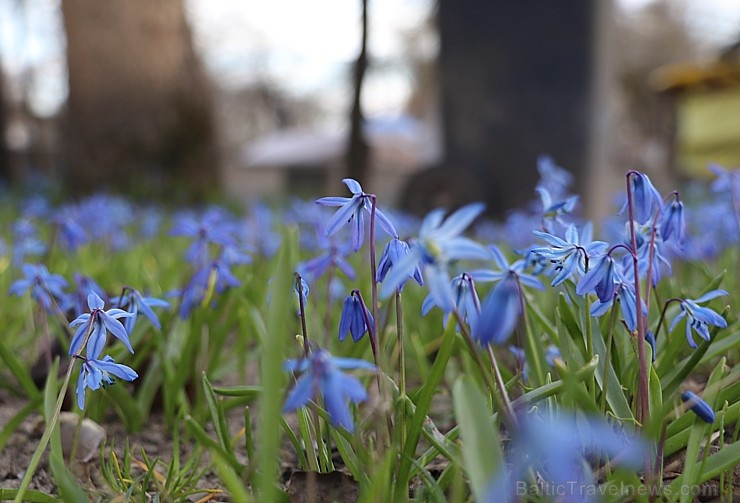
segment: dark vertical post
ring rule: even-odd
[[[589,156],[593,80],[596,61],[594,56],[597,2],[590,0],[571,0],[567,2],[502,0],[489,2],[472,0],[439,0],[439,24],[441,39],[440,64],[446,169],[464,173],[473,180],[493,213],[501,215],[508,209],[521,206],[535,197],[534,189],[537,179],[536,160],[540,154],[549,154],[559,164],[572,172],[581,184]]]
[[[362,88],[364,77],[368,65],[367,50],[368,10],[368,0],[362,0],[361,37],[360,52],[354,67],[353,80],[353,100],[350,115],[350,134],[347,153],[347,176],[356,179],[362,184],[367,177],[368,165],[368,153],[369,149],[362,130],[364,119],[361,102]]]

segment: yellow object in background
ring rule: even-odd
[[[740,85],[722,89],[704,89],[686,90],[677,97],[677,120],[675,165],[681,173],[693,177],[709,178],[711,174],[706,168],[710,163],[730,167],[740,166]]]

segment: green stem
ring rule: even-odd
[[[481,358],[478,345],[474,340],[461,315],[457,309],[453,309],[453,313],[456,319],[462,335],[469,349],[475,363],[479,369],[482,377],[488,387],[493,401],[497,410],[501,412],[504,420],[508,427],[516,429],[516,419],[510,404],[510,402],[507,408],[507,400],[502,397],[507,393],[502,379],[497,385],[489,370]],[[497,369],[496,361],[493,357],[492,365]]]
[[[91,335],[95,320],[91,320],[87,330],[82,344],[70,361],[63,383],[58,396],[52,416],[46,426],[44,433],[30,462],[20,486],[14,502],[20,503],[25,493],[38,466],[40,459],[50,440],[53,432],[58,423],[61,410],[77,357],[80,356],[86,346]]]
[[[405,354],[403,336],[404,331],[403,322],[403,311],[401,294],[400,290],[396,290],[395,300],[396,308],[396,321],[399,356],[399,403],[401,404],[400,413],[398,418],[399,436],[399,445],[403,445],[405,441],[406,431],[405,425],[406,409],[405,405],[406,389],[405,362]]]
[[[606,352],[604,366],[604,374],[602,380],[601,410],[604,415],[606,412],[606,401],[609,371],[608,372],[611,361],[611,353],[614,329],[616,324],[616,315],[617,311],[616,306],[612,303],[610,316],[609,327],[606,344]]]
[[[503,399],[506,412],[515,420],[515,414],[506,390],[506,387],[501,374],[492,346],[489,344],[487,348],[489,357],[494,373],[494,378],[498,387],[501,391],[501,395]]]
[[[521,315],[527,346],[529,350],[527,354],[531,356],[529,363],[531,370],[529,374],[530,381],[536,386],[541,386],[545,384],[545,370],[541,348],[541,342],[536,338],[531,330],[522,287],[518,276],[516,276],[517,285],[518,289]]]
[[[33,455],[17,493],[14,502],[19,503],[23,501],[23,497],[39,464],[41,457],[47,446],[51,438],[53,430],[57,426],[62,406],[75,364],[75,357],[70,362],[60,391],[57,399],[52,417],[47,425],[37,448]]]
[[[593,340],[592,317],[590,312],[591,306],[591,294],[587,293],[585,297],[585,314],[584,312],[585,319],[586,341],[586,359],[589,360],[593,357],[594,351],[593,344]],[[596,390],[595,381],[595,377],[588,378],[588,384],[589,394],[592,402],[595,403]],[[610,345],[607,348],[607,355],[605,365],[605,369],[609,359],[609,353]]]

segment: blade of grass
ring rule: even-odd
[[[406,499],[408,493],[409,475],[423,425],[427,415],[433,397],[441,380],[455,344],[456,336],[455,330],[456,320],[451,316],[442,337],[442,342],[426,381],[420,392],[416,394],[416,409],[408,424],[408,428],[406,440],[402,450],[396,482],[395,501],[401,501]]]
[[[463,442],[461,447],[465,470],[470,477],[473,491],[478,501],[484,501],[486,487],[490,482],[497,467],[501,464],[503,456],[500,444],[500,440],[489,415],[482,405],[487,401],[470,376],[461,376],[455,383],[453,387],[453,399],[455,412],[460,428],[460,433]]]

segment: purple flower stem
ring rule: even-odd
[[[479,369],[489,391],[497,411],[499,411],[506,425],[511,429],[516,429],[517,425],[516,417],[510,402],[506,396],[506,388],[498,368],[497,362],[494,354],[491,360],[491,364],[494,370],[494,379],[479,353],[479,346],[474,340],[459,310],[455,308],[452,312],[456,319],[462,335],[469,349],[475,363]]]
[[[657,340],[667,309],[671,302],[682,302],[682,299],[673,297],[675,298],[668,299],[665,303],[662,310],[655,332],[656,341]]]
[[[369,197],[371,198],[371,210],[369,234],[370,248],[371,285],[372,305],[372,312],[373,318],[377,324],[378,322],[378,293],[376,277],[377,277],[377,271],[375,245],[375,229],[376,203],[377,199],[375,194],[371,194]],[[376,365],[381,368],[378,361],[376,361]]]
[[[372,352],[375,365],[379,370],[376,374],[379,393],[381,390],[381,385],[379,353],[377,336],[374,325],[371,321],[370,314],[360,291],[358,290],[353,290],[352,293],[357,295],[363,308],[363,314],[367,328]]]
[[[359,290],[352,290],[358,297],[363,308],[363,313],[368,331],[368,335],[375,364],[378,370],[375,374],[379,396],[382,402],[384,396],[382,382],[382,373],[379,357],[379,353],[377,335],[373,324],[370,319],[370,315],[361,293]],[[378,451],[381,455],[384,448],[384,444],[392,437],[392,424],[390,416],[386,416],[387,431],[385,432],[378,426]],[[371,251],[374,246],[372,238],[371,239]],[[388,434],[383,440],[384,432]],[[372,283],[375,287],[374,275]],[[373,220],[371,220],[371,228]],[[376,294],[378,290],[374,290]],[[377,320],[377,317],[373,319]]]
[[[630,177],[636,175],[636,171],[631,170],[627,174],[627,191],[630,232],[634,273],[637,322],[638,371],[637,421],[643,428],[648,424],[649,414],[647,403],[648,395],[647,364],[645,356],[645,320],[641,309],[642,303],[639,279],[639,271],[634,214],[634,198],[630,182]],[[649,453],[645,459],[645,478],[648,482],[652,477],[652,468]],[[647,282],[651,281],[648,276]]]

